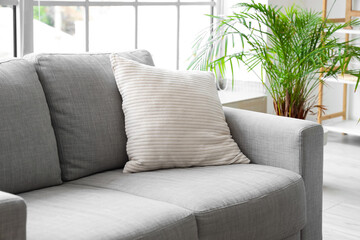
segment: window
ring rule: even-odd
[[[9,0],[3,1],[5,0],[0,0],[0,30],[1,34],[0,41],[0,58],[17,57],[17,1]]]
[[[34,6],[33,11],[33,15],[34,19],[33,24],[34,34],[33,32],[34,40],[34,52],[81,52],[85,51],[85,11],[84,7],[74,6]]]
[[[156,66],[177,69],[185,69],[190,55],[193,41],[197,33],[210,25],[212,19],[204,14],[214,14],[215,0],[91,0],[75,0],[71,1],[61,0],[53,0],[41,1],[33,0],[31,6],[33,10],[33,31],[27,34],[33,35],[33,43],[27,48],[27,52],[83,52],[87,51],[96,52],[113,52],[139,48],[148,50],[152,53]]]

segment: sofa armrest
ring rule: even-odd
[[[0,240],[26,240],[26,206],[24,200],[21,198],[12,194],[7,193],[0,191]]]
[[[301,240],[317,240],[322,239],[322,194],[323,172],[323,129],[321,125],[313,122],[271,115],[224,107],[225,116],[233,137],[238,144],[241,150],[253,163],[272,166],[287,169],[295,172],[301,175],[305,183],[307,211],[307,222],[306,227],[301,231]]]

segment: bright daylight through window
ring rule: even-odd
[[[12,57],[17,55],[17,34],[16,19],[17,13],[16,15],[17,8],[16,10],[17,0],[0,0],[0,58],[5,58]]]
[[[215,2],[211,0],[198,0],[194,1],[188,0],[171,0],[167,1],[161,0],[151,1],[147,0],[123,1],[110,0],[106,1],[93,1],[89,0],[63,1],[33,1],[33,52],[111,52],[131,50],[136,48],[150,50],[157,66],[174,69],[186,69],[191,52],[193,41],[197,33],[210,26],[211,18],[205,15],[214,14]]]

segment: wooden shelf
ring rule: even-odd
[[[328,114],[323,116],[321,107],[318,108],[318,112],[317,119],[318,123],[322,124],[326,120],[342,117],[343,121],[335,123],[325,124],[326,128],[330,131],[352,134],[360,136],[360,125],[357,125],[357,121],[348,121],[343,119],[347,119],[347,110],[348,104],[347,100],[348,90],[348,85],[357,85],[357,78],[349,74],[339,75],[336,77],[329,77],[324,79],[322,73],[320,76],[325,83],[330,82],[342,84],[343,92],[342,107],[342,111],[336,113]],[[345,17],[343,18],[328,19],[334,23],[345,22],[349,22],[354,17],[360,17],[360,11],[352,9],[353,4],[353,0],[344,0],[345,6]],[[336,33],[344,34],[345,41],[349,44],[350,34],[356,34],[360,35],[360,29],[355,29],[349,26],[349,28],[336,30]],[[328,0],[322,0],[322,16],[323,20],[327,20],[328,5]],[[319,85],[319,94],[318,105],[323,107],[323,81]]]
[[[347,74],[346,73],[343,77],[341,76],[336,77],[338,78],[332,77],[324,78],[323,80],[326,82],[332,82],[336,83],[352,85],[356,85],[357,78],[351,75]]]
[[[344,133],[351,135],[360,136],[360,122],[358,125],[358,122],[354,120],[342,120],[342,121],[331,123],[329,123],[323,124],[324,128],[331,132]]]

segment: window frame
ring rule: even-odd
[[[17,43],[18,40],[17,35],[17,5],[12,5],[13,13],[13,56],[16,57],[17,57],[18,53],[17,48],[18,48]]]
[[[191,2],[182,2],[181,0],[177,0],[173,2],[157,2],[156,0],[151,2],[142,2],[138,0],[131,1],[106,1],[74,0],[67,1],[51,0],[53,1],[45,0],[20,0],[23,4],[21,5],[23,9],[22,11],[24,20],[22,25],[23,29],[21,31],[23,35],[22,40],[22,55],[33,52],[34,48],[33,31],[33,6],[73,6],[84,7],[85,13],[85,52],[89,52],[90,40],[89,31],[89,8],[95,6],[99,7],[104,6],[133,6],[135,9],[135,49],[138,49],[138,10],[139,6],[176,6],[177,10],[177,23],[176,62],[176,69],[179,69],[180,49],[180,16],[181,6],[209,6],[211,15],[222,13],[223,0],[215,0],[199,1],[195,0]],[[213,19],[209,17],[209,25],[213,23]]]

